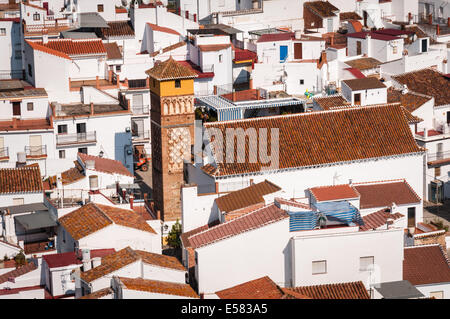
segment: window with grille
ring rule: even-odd
[[[104,5],[103,4],[99,4],[98,6],[97,4],[97,11],[100,12],[104,12]]]
[[[34,13],[33,16],[33,20],[35,21],[39,21],[40,19],[40,14],[38,13]]]
[[[65,150],[60,150],[59,153],[59,158],[61,159],[65,159],[66,158],[65,154]]]
[[[28,102],[30,103],[27,103],[27,111],[33,111],[34,109],[34,104],[32,102]]]
[[[323,261],[313,261],[312,264],[312,273],[313,275],[318,274],[326,274],[327,272],[327,264],[325,260],[321,260]]]

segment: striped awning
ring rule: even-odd
[[[316,228],[318,224],[318,216],[317,212],[309,211],[307,212],[290,212],[288,213],[290,217],[289,223],[289,227],[291,232],[296,231],[307,230],[311,230]]]

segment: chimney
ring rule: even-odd
[[[124,188],[122,188],[122,197],[125,201],[126,197],[126,189]]]
[[[17,128],[17,118],[13,117],[12,121],[13,127],[13,128]]]
[[[92,267],[90,255],[90,250],[88,249],[82,249],[82,255],[83,271],[85,272],[91,269]]]
[[[412,14],[410,11],[408,14],[408,23],[411,24],[412,18]]]
[[[428,136],[428,129],[426,128],[424,128],[424,137],[427,138]]]
[[[333,46],[334,44],[334,35],[332,35],[330,41],[331,41],[330,45]]]
[[[48,35],[47,30],[43,30],[42,38],[42,42],[43,44],[47,44],[48,42]]]
[[[432,25],[433,20],[433,16],[434,15],[430,14],[428,16],[428,24],[431,25]]]
[[[218,86],[214,85],[214,95],[217,95],[217,87]]]
[[[129,197],[130,209],[132,210],[134,209],[133,204],[134,206],[134,195],[132,194],[131,193]]]
[[[256,96],[257,100],[260,100],[260,89],[256,89]]]
[[[94,104],[92,101],[90,104],[90,115],[94,115]]]
[[[96,76],[96,87],[98,90],[99,86],[99,76]]]
[[[253,89],[253,80],[252,77],[249,81],[249,89]]]
[[[157,210],[157,220],[161,220],[161,214],[160,210]]]
[[[232,96],[232,101],[235,102],[236,102],[236,93],[233,89]]]
[[[436,35],[439,36],[440,34],[440,26],[438,23],[436,26]]]
[[[219,183],[217,182],[215,182],[215,193],[218,194],[219,192]]]

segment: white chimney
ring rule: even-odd
[[[43,44],[47,44],[48,42],[48,34],[46,33],[45,32],[42,36],[42,40]]]
[[[92,266],[93,268],[97,267],[101,265],[101,257],[94,257],[96,258],[92,258]]]
[[[89,183],[90,189],[91,191],[95,191],[99,189],[98,176],[96,175],[92,175],[90,176],[89,177]]]
[[[427,138],[428,136],[428,129],[426,128],[424,128],[424,137]]]
[[[91,269],[92,268],[91,265],[90,250],[88,249],[82,249],[82,255],[83,271],[87,271]]]
[[[391,214],[394,214],[397,209],[397,205],[394,203],[392,203],[391,206]]]
[[[296,30],[295,33],[295,39],[299,40],[300,39],[301,39],[302,34],[301,30]]]
[[[95,161],[93,160],[86,160],[85,165],[87,170],[88,169],[94,170],[95,168]]]

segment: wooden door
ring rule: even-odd
[[[362,45],[361,41],[357,41],[356,43],[357,47],[357,51],[356,49],[357,53],[355,54],[360,55],[362,54]]]
[[[33,135],[29,137],[30,151],[30,155],[42,155],[42,136],[40,135]]]
[[[13,106],[13,116],[20,116],[21,114],[21,102],[12,102]]]
[[[303,59],[302,53],[303,53],[302,47],[302,43],[294,43],[294,59]]]
[[[359,93],[357,94],[355,94],[354,97],[354,104],[357,105],[361,105],[361,94]]]

